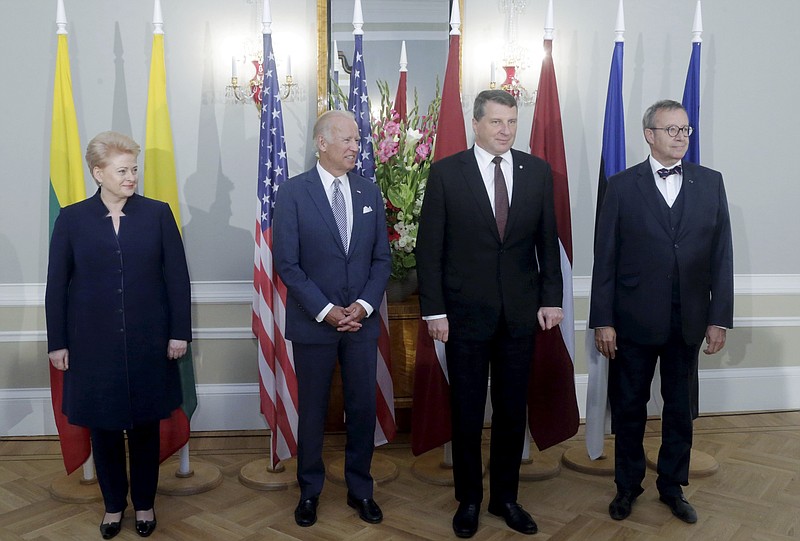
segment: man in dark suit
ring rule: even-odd
[[[456,499],[460,502],[452,524],[458,537],[471,537],[477,530],[483,493],[481,443],[489,371],[491,366],[492,415],[489,513],[504,517],[510,528],[530,535],[538,529],[531,516],[517,503],[519,471],[525,436],[527,384],[533,351],[533,337],[537,320],[542,329],[550,329],[562,320],[562,279],[554,209],[552,173],[546,161],[512,149],[517,129],[517,107],[514,97],[502,90],[482,91],[475,100],[472,123],[475,136],[475,147],[434,163],[427,184],[416,245],[421,312],[432,338],[446,343],[447,366],[451,395],[453,467]]]
[[[299,526],[310,526],[316,522],[316,511],[325,476],[322,454],[323,434],[332,375],[338,357],[341,369],[345,405],[347,440],[345,455],[345,478],[348,489],[347,504],[356,509],[363,520],[373,524],[382,521],[382,512],[373,499],[373,480],[370,474],[376,413],[377,342],[380,331],[380,317],[373,314],[380,306],[389,276],[391,264],[383,201],[379,188],[369,180],[349,172],[354,167],[359,151],[359,132],[351,112],[329,110],[318,119],[312,132],[320,160],[316,166],[281,185],[276,201],[273,226],[273,244],[275,268],[288,290],[286,305],[286,337],[292,342],[298,385],[298,478],[301,494],[294,516]]]
[[[657,465],[659,498],[684,522],[695,523],[698,515],[683,495],[681,486],[687,486],[692,438],[692,422],[696,414],[697,357],[704,336],[707,342],[706,355],[722,350],[733,318],[733,278],[732,241],[728,207],[721,173],[682,160],[692,131],[685,108],[678,102],[664,99],[651,106],[643,117],[644,136],[652,152],[647,160],[610,178],[597,225],[589,327],[594,328],[596,348],[609,359],[609,393],[615,437],[615,480],[618,493],[608,508],[611,517],[620,521],[630,515],[632,503],[641,494],[646,465],[643,441],[651,383],[657,361],[660,357],[661,392],[664,402],[662,414],[662,442]]]

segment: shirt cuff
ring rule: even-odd
[[[436,314],[438,315],[422,316],[422,320],[427,321],[439,319],[443,319],[447,317],[447,315],[445,314]]]
[[[367,302],[361,299],[357,299],[356,302],[360,304],[365,310],[366,312],[366,316],[364,317],[370,317],[372,313],[374,310],[370,303]]]
[[[321,323],[325,318],[330,311],[334,306],[332,303],[328,303],[319,314],[315,318],[318,323]]]

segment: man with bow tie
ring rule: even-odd
[[[697,513],[684,496],[681,487],[688,485],[693,419],[697,417],[697,378],[699,350],[705,337],[704,354],[714,354],[724,347],[727,328],[733,328],[733,261],[730,217],[721,173],[683,160],[692,131],[685,108],[676,101],[662,100],[649,107],[643,117],[643,134],[652,152],[647,160],[610,178],[597,223],[589,327],[594,329],[596,348],[609,359],[609,394],[615,438],[615,481],[618,493],[609,506],[609,515],[616,520],[626,519],[636,498],[641,494],[646,465],[643,442],[650,389],[656,363],[660,359],[661,393],[663,398],[662,441],[658,459],[656,485],[661,499],[679,519],[691,524],[697,521]]]
[[[274,211],[273,238],[274,266],[287,289],[285,337],[292,341],[295,368],[298,384],[298,456],[297,475],[301,497],[294,514],[297,524],[306,528],[316,523],[319,498],[325,478],[325,469],[322,458],[323,434],[332,376],[338,358],[341,369],[346,420],[345,480],[348,488],[347,504],[356,509],[361,519],[370,523],[380,523],[383,514],[373,498],[373,480],[370,474],[376,416],[376,387],[377,347],[381,319],[376,313],[382,301],[391,269],[391,260],[382,194],[376,184],[350,171],[354,168],[359,152],[359,132],[352,113],[345,111],[327,111],[317,121],[312,132],[319,158],[316,166],[280,185]]]

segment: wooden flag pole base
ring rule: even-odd
[[[399,470],[396,464],[392,461],[376,452],[373,456],[371,464],[370,473],[372,475],[374,482],[380,485],[388,483],[397,478],[399,474]],[[344,475],[344,466],[345,460],[343,455],[330,461],[326,468],[326,479],[340,486],[346,486]]]
[[[437,448],[422,454],[415,459],[411,467],[412,474],[420,480],[427,483],[439,486],[453,486],[454,484],[451,458],[447,449],[447,445]],[[482,477],[486,472],[485,462],[482,466]]]
[[[453,479],[452,464],[447,464],[443,458],[442,448],[436,448],[417,457],[414,461],[411,468],[412,474],[420,480],[433,485],[442,486],[453,486],[454,482]],[[482,471],[485,475],[485,466]]]
[[[241,468],[238,476],[240,483],[249,488],[256,490],[269,491],[286,490],[291,487],[297,486],[297,462],[296,458],[292,458],[279,462],[275,469],[272,468],[270,458],[264,458],[252,461]]]
[[[219,469],[215,466],[196,459],[192,459],[192,469],[188,472],[180,472],[179,461],[176,457],[172,457],[163,463],[159,470],[159,478],[157,492],[162,495],[183,496],[198,494],[212,490],[222,483],[222,475]]]
[[[557,459],[553,459],[543,454],[539,451],[531,447],[530,451],[530,458],[524,459],[521,462],[519,477],[520,481],[539,481],[554,478],[560,473],[561,469],[560,465]]]
[[[576,445],[566,450],[562,456],[562,463],[570,469],[583,473],[592,475],[611,476],[615,473],[614,456],[615,449],[613,440],[604,441],[603,455],[593,461],[589,456],[585,444],[580,444]]]
[[[91,503],[102,500],[102,495],[98,484],[96,478],[89,480],[85,480],[83,476],[83,469],[81,468],[67,476],[57,478],[50,485],[49,492],[52,498],[60,502],[80,504]]]
[[[689,475],[690,478],[701,478],[710,476],[716,473],[719,469],[719,463],[714,457],[704,452],[692,448],[690,460]],[[646,464],[653,470],[657,470],[658,455],[660,447],[648,442],[646,438],[645,443]]]

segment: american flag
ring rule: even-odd
[[[291,342],[284,339],[286,295],[286,288],[273,269],[272,242],[272,226],[274,199],[281,183],[288,179],[288,169],[280,95],[271,35],[264,32],[264,51],[263,82],[261,98],[261,113],[254,265],[254,290],[252,327],[258,343],[258,358],[261,412],[265,417],[271,431],[271,456],[273,466],[297,453],[298,391]]]
[[[370,122],[370,109],[363,55],[363,35],[355,34],[355,45],[350,82],[350,91],[347,108],[354,113],[360,134],[359,149],[359,156],[356,161],[355,172],[364,177],[375,181],[375,164]],[[390,342],[388,328],[388,314],[385,294],[380,308],[381,330],[378,345],[377,388],[377,418],[374,445],[381,445],[393,439],[396,433],[393,386],[391,372]]]

